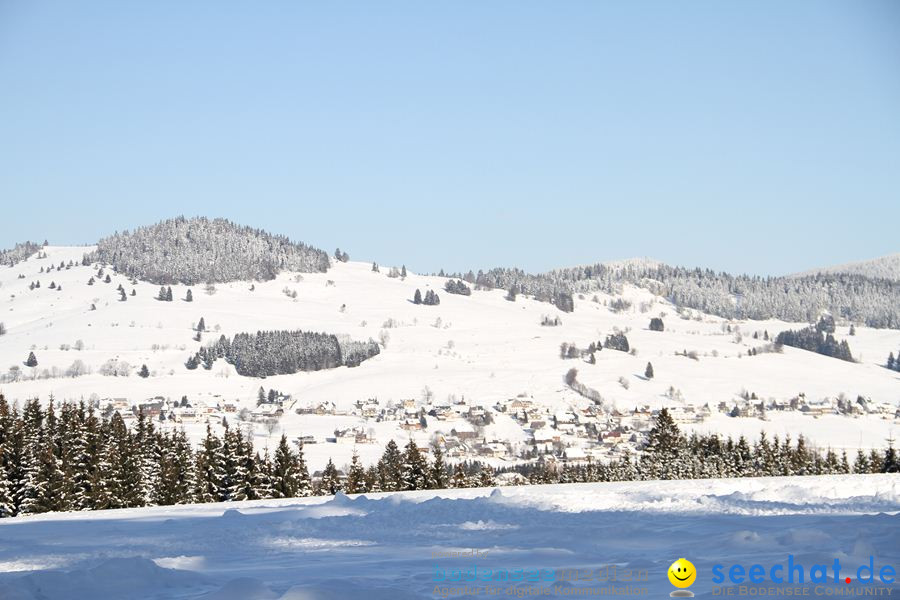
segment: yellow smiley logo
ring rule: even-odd
[[[684,558],[678,558],[669,568],[667,573],[669,579],[673,586],[680,588],[686,588],[693,584],[696,578],[696,569],[692,563]]]

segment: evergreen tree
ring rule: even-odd
[[[138,373],[139,376],[143,378],[147,378],[151,375],[146,364],[143,364],[139,372]]]
[[[479,471],[477,478],[477,487],[492,487],[497,484],[494,479],[493,471],[490,467],[482,465]]]
[[[201,317],[197,326],[196,330],[199,332],[204,332],[206,331],[205,318]]]
[[[646,471],[651,479],[671,479],[684,478],[686,466],[682,456],[686,443],[682,435],[667,409],[663,407],[658,414],[654,426],[649,433],[648,441],[642,461],[642,466]]]
[[[422,295],[420,290],[416,288],[413,299],[413,303],[418,305],[423,303],[422,302]]]
[[[287,437],[283,434],[275,453],[272,474],[272,480],[273,498],[289,498],[297,496],[300,487],[299,476],[299,463],[297,457],[289,447]]]
[[[254,471],[253,488],[256,496],[260,499],[266,499],[275,497],[274,492],[272,472],[273,468],[267,452],[262,458],[258,453],[254,456]]]
[[[880,473],[882,467],[884,463],[884,458],[883,454],[876,449],[871,449],[869,456],[870,473]]]
[[[882,463],[881,472],[884,473],[896,473],[900,472],[900,463],[898,460],[897,454],[891,441],[889,444],[887,449],[884,454],[884,459]]]
[[[376,465],[372,465],[366,470],[365,477],[365,485],[368,492],[379,492],[381,491],[379,474]]]
[[[186,291],[185,301],[188,302],[193,302],[193,297],[191,288]]]
[[[857,474],[865,474],[871,472],[871,468],[868,457],[863,452],[860,448],[857,452],[856,458],[854,464],[853,472]]]
[[[403,490],[402,467],[404,459],[396,443],[392,438],[387,444],[380,462],[380,484],[381,490],[385,492],[398,491]]]
[[[38,366],[38,362],[35,355],[33,351],[31,352],[30,352],[25,362],[25,366],[32,367],[36,367]]]
[[[15,505],[10,482],[8,477],[8,473],[5,465],[8,459],[5,447],[0,443],[0,518],[10,517],[15,515]]]
[[[447,467],[444,461],[443,452],[438,442],[436,440],[432,445],[432,450],[433,460],[429,472],[428,488],[432,489],[445,489],[448,485],[448,476]]]
[[[312,495],[312,482],[305,459],[303,446],[301,443],[298,448],[296,465],[297,475],[296,479],[297,483],[297,497],[307,497]]]
[[[654,372],[652,364],[649,361],[646,366],[644,376],[648,379],[652,379],[654,376]]]
[[[169,302],[173,301],[172,287],[167,287],[166,292],[165,300]]]
[[[320,488],[323,493],[327,495],[334,495],[339,491],[341,491],[341,484],[338,472],[332,460],[330,458],[323,472],[320,484]]]
[[[401,490],[421,490],[427,488],[428,480],[428,470],[426,462],[414,441],[411,439],[406,446],[403,454],[401,470]]]
[[[195,461],[196,469],[194,496],[197,502],[218,502],[226,492],[224,481],[225,476],[223,464],[224,460],[222,442],[212,431],[208,423],[206,436],[200,449],[197,453]]]
[[[348,494],[364,493],[367,491],[366,480],[366,474],[364,469],[359,460],[358,454],[354,451],[352,456],[347,478],[345,489]]]
[[[461,463],[457,463],[453,470],[453,474],[450,481],[450,488],[464,488],[469,487],[469,480],[464,467]]]

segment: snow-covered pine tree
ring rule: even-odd
[[[380,480],[380,486],[383,492],[399,491],[403,489],[401,472],[402,472],[403,457],[395,441],[392,438],[387,444],[379,464]]]
[[[354,451],[352,455],[351,462],[348,471],[345,489],[346,493],[350,494],[365,493],[367,489],[365,478],[366,477],[365,470],[360,462],[358,454]]]
[[[282,435],[274,456],[272,476],[273,480],[273,493],[275,498],[291,498],[297,495],[299,488],[298,472],[299,468],[297,457],[289,447],[286,435]]]
[[[443,457],[443,452],[438,442],[434,441],[432,444],[432,453],[433,459],[429,471],[428,485],[429,489],[444,489],[448,487],[448,476],[447,467]]]
[[[13,497],[11,486],[8,476],[6,465],[8,458],[4,444],[0,444],[0,518],[10,517],[15,515],[15,503]]]
[[[365,483],[367,491],[372,492],[378,492],[382,491],[380,485],[380,479],[378,470],[376,465],[370,465],[366,471],[365,478]]]
[[[477,487],[492,487],[496,484],[493,471],[488,465],[482,465],[477,475]]]
[[[333,495],[340,491],[342,487],[338,472],[330,457],[323,472],[319,487],[322,492],[327,495]]]
[[[228,500],[243,500],[256,499],[256,495],[253,489],[253,481],[255,477],[255,464],[253,458],[252,439],[244,439],[240,429],[227,427],[223,438],[224,448],[224,484],[226,488],[226,495]]]
[[[469,478],[462,463],[457,463],[453,470],[453,474],[449,482],[451,488],[464,488],[469,487]]]
[[[426,462],[418,448],[414,440],[410,439],[404,450],[402,458],[401,475],[401,490],[405,490],[409,491],[426,489],[428,484],[428,467]]]
[[[685,440],[667,409],[663,407],[657,415],[655,423],[648,436],[648,442],[641,463],[645,473],[651,473],[651,478],[668,479],[683,478],[687,476],[689,468],[683,459],[683,453],[685,449]]]
[[[223,454],[222,443],[218,436],[213,433],[210,425],[207,425],[207,432],[201,447],[197,452],[195,461],[196,467],[196,476],[194,496],[197,502],[218,502],[227,491],[224,485]]]
[[[869,460],[867,456],[862,450],[863,449],[858,449],[856,457],[854,464],[853,472],[857,474],[866,474],[871,472],[871,467]]]

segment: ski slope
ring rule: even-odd
[[[260,385],[292,395],[292,403],[275,429],[252,425],[256,447],[274,446],[283,431],[290,436],[313,435],[321,441],[306,450],[312,468],[320,468],[331,455],[338,466],[348,463],[354,446],[322,442],[338,428],[359,427],[369,432],[373,443],[356,445],[363,462],[372,462],[390,437],[402,442],[413,436],[425,446],[433,436],[472,426],[462,419],[444,422],[428,417],[425,431],[400,430],[398,421],[375,422],[347,414],[358,399],[377,398],[383,405],[412,398],[420,408],[427,388],[436,401],[460,401],[492,411],[496,404],[521,395],[551,413],[588,407],[591,403],[563,385],[563,375],[574,366],[581,382],[601,393],[608,407],[626,411],[643,406],[702,406],[735,401],[745,391],[763,399],[787,400],[803,392],[808,400],[863,396],[895,407],[900,399],[900,374],[881,367],[889,352],[900,350],[900,331],[859,327],[851,338],[846,325],[838,326],[837,338],[848,340],[858,363],[850,363],[791,348],[780,354],[746,355],[749,349],[765,343],[751,337],[806,325],[773,321],[729,322],[693,311],[691,319],[680,319],[671,303],[640,288],[626,287],[621,294],[633,307],[617,314],[606,305],[618,297],[601,293],[575,298],[575,313],[563,313],[551,305],[520,296],[515,302],[506,301],[504,290],[475,291],[468,297],[443,293],[444,278],[410,274],[404,279],[387,277],[388,266],[374,273],[369,262],[336,263],[326,274],[282,273],[275,281],[217,284],[212,295],[194,285],[192,302],[184,302],[187,286],[172,286],[174,302],[156,301],[159,286],[142,282],[135,285],[108,269],[112,283],[85,284],[97,269],[79,265],[88,247],[48,247],[44,259],[33,258],[0,271],[0,318],[9,332],[0,338],[0,370],[16,364],[23,374],[19,381],[0,384],[0,391],[13,401],[35,396],[60,399],[123,398],[135,404],[156,397],[215,405],[228,402],[253,410]],[[240,376],[221,359],[211,371],[186,369],[183,362],[207,340],[246,331],[295,328],[348,335],[356,339],[387,339],[383,353],[357,367],[257,379]],[[727,417],[714,411],[710,419],[684,428],[756,436],[761,432],[803,434],[818,445],[846,449],[884,447],[886,438],[900,434],[895,415],[815,418],[794,413],[769,413],[767,419]],[[596,364],[559,358],[560,343],[569,342],[584,348],[617,329],[626,331],[635,355],[609,350],[598,352]],[[485,439],[509,442],[514,450],[529,444],[529,434],[507,414],[492,412],[495,421],[480,433]],[[31,379],[35,372],[22,364],[32,349],[39,360],[38,368],[64,371],[76,360],[82,360],[93,372],[77,378]],[[110,358],[128,362],[135,369],[129,377],[102,376],[98,370]],[[341,415],[296,415],[294,408],[332,401]],[[417,306],[410,301],[416,289],[438,291],[440,306]],[[203,317],[209,330],[202,342],[195,341],[192,327]],[[648,330],[649,318],[662,315],[666,328],[662,333]],[[73,260],[77,267],[40,274],[41,268]],[[203,421],[183,425],[196,440],[206,429]],[[540,326],[542,315],[561,317],[560,327]],[[119,301],[118,284],[137,295]],[[646,362],[653,362],[655,378],[643,378]],[[135,372],[145,363],[152,375],[144,380]],[[684,350],[697,352],[699,361],[676,355]],[[84,350],[62,349],[82,340]],[[724,328],[740,328],[742,339]],[[30,290],[29,283],[40,280],[41,288]],[[63,290],[48,289],[52,281]]]
[[[0,520],[0,598],[7,600],[181,599],[232,600],[316,600],[364,597],[373,600],[441,597],[440,589],[460,586],[432,581],[438,572],[472,568],[554,570],[552,583],[496,583],[502,594],[526,593],[526,588],[547,587],[553,596],[572,595],[572,590],[605,586],[595,581],[558,581],[566,570],[616,568],[618,572],[646,570],[646,581],[631,585],[645,588],[647,597],[663,597],[672,589],[664,573],[670,563],[682,555],[692,561],[700,573],[692,589],[700,597],[711,596],[711,565],[722,562],[769,565],[786,562],[788,553],[800,564],[831,564],[836,557],[850,570],[874,555],[876,566],[900,564],[900,476],[895,474],[564,485],[401,493],[354,497],[293,499],[43,515]],[[455,554],[476,550],[478,558]]]

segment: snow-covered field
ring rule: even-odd
[[[156,301],[159,287],[112,274],[111,283],[86,284],[97,270],[79,265],[87,247],[46,247],[47,259],[31,258],[11,268],[0,268],[0,318],[9,332],[0,338],[0,365],[20,367],[21,381],[0,385],[0,391],[13,401],[35,396],[58,399],[125,398],[136,404],[158,396],[214,405],[228,401],[253,410],[260,385],[292,395],[292,403],[273,432],[258,424],[254,431],[256,447],[272,446],[280,434],[316,436],[320,443],[306,446],[312,468],[320,468],[330,455],[340,467],[349,461],[353,444],[321,443],[337,429],[356,426],[373,433],[375,443],[356,445],[364,462],[372,462],[391,436],[401,442],[413,436],[425,444],[434,434],[470,427],[463,419],[441,422],[429,417],[426,431],[401,431],[398,421],[377,422],[352,416],[297,415],[292,408],[331,400],[344,413],[358,400],[377,398],[382,405],[414,398],[420,407],[426,386],[437,400],[464,399],[470,404],[489,407],[521,394],[549,412],[591,404],[563,384],[564,373],[576,366],[579,380],[600,392],[610,407],[712,406],[714,417],[685,428],[757,436],[759,432],[805,434],[817,445],[846,449],[884,447],[886,438],[900,436],[895,416],[811,417],[795,413],[769,413],[767,418],[730,418],[714,411],[719,402],[735,402],[743,391],[763,399],[788,400],[802,393],[810,402],[844,395],[853,402],[860,395],[895,407],[900,399],[900,374],[881,367],[889,352],[900,351],[900,331],[856,327],[856,336],[848,336],[848,326],[838,326],[837,339],[847,339],[858,363],[850,363],[791,348],[780,354],[747,355],[748,349],[765,344],[751,336],[806,326],[776,321],[729,323],[741,330],[742,340],[725,331],[723,319],[694,312],[696,319],[681,320],[670,303],[642,289],[626,287],[622,296],[634,304],[619,314],[603,304],[615,298],[601,293],[575,299],[575,313],[562,313],[549,304],[522,297],[510,303],[502,290],[474,292],[469,298],[442,292],[445,279],[411,274],[403,280],[372,271],[370,262],[337,263],[323,275],[284,273],[271,282],[218,284],[213,295],[194,285],[192,303],[184,302],[186,286],[172,286],[174,302]],[[383,353],[357,367],[260,379],[240,376],[222,360],[211,371],[186,369],[183,362],[200,347],[191,328],[203,316],[209,330],[204,342],[220,335],[269,329],[302,329],[349,335],[356,339],[388,337]],[[636,355],[607,350],[597,353],[597,364],[559,358],[560,343],[570,342],[584,348],[616,329],[625,330]],[[483,437],[522,446],[529,435],[506,414],[496,413]],[[32,348],[39,362],[38,370],[57,368],[63,372],[78,359],[93,371],[78,378],[30,379],[34,373],[23,364]],[[129,362],[136,370],[126,378],[100,375],[102,364],[113,358]],[[416,289],[439,291],[440,306],[418,306],[409,301]],[[650,317],[664,315],[665,332],[649,331]],[[40,274],[40,269],[72,260],[77,267]],[[561,327],[540,326],[542,315],[560,316]],[[183,425],[195,439],[205,431],[204,422]],[[138,295],[119,301],[118,284]],[[646,362],[652,362],[655,376],[651,381],[643,377]],[[144,363],[152,374],[144,380],[135,372]],[[696,350],[699,361],[674,354]],[[28,290],[33,281],[41,281],[40,289]],[[49,289],[52,281],[63,290]]]
[[[442,588],[459,590],[465,583],[435,582],[436,573],[460,569],[499,570],[534,569],[553,570],[553,582],[535,583],[481,582],[478,597],[488,595],[487,584],[506,597],[544,588],[547,596],[573,596],[577,591],[613,585],[644,589],[646,597],[663,597],[672,589],[665,574],[670,563],[682,556],[692,561],[700,573],[692,589],[698,596],[711,597],[713,564],[762,564],[765,568],[786,563],[790,554],[809,571],[813,564],[831,565],[839,558],[843,575],[855,578],[855,570],[873,555],[876,571],[883,565],[900,566],[900,475],[857,475],[784,478],[567,485],[381,494],[364,497],[313,498],[43,515],[0,520],[0,597],[5,600],[184,599],[250,600],[375,599],[438,598]],[[564,581],[571,569],[611,572],[615,565],[618,582]],[[625,571],[646,572],[646,581],[622,581]],[[478,557],[451,555],[475,550]],[[847,585],[830,583],[827,587],[840,590]]]

